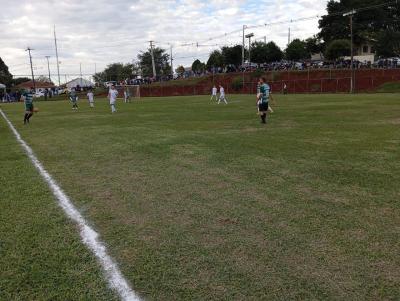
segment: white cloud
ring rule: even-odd
[[[224,34],[241,29],[243,24],[250,25],[262,24],[324,14],[327,0],[212,0],[207,1],[189,0],[84,0],[21,0],[17,2],[9,0],[0,0],[0,40],[1,44],[0,55],[15,75],[30,75],[29,60],[24,50],[28,45],[33,48],[33,60],[37,74],[47,74],[47,66],[45,55],[50,55],[51,73],[55,73],[56,65],[53,36],[53,25],[56,25],[61,65],[61,73],[78,74],[80,62],[84,73],[93,74],[96,65],[98,71],[113,62],[131,62],[139,52],[148,49],[148,40],[154,40],[157,46],[168,48],[171,42],[174,46],[175,66],[179,64],[188,65],[197,58],[205,60],[211,51],[220,46],[241,43],[241,32],[225,36]],[[293,38],[306,38],[318,32],[318,18],[309,21],[298,23],[275,25],[252,29],[256,37],[267,36],[267,40],[273,40],[284,48],[287,42],[288,27],[291,27]],[[202,45],[219,45],[207,47],[175,47],[180,44],[198,42]],[[217,36],[223,36],[217,39],[208,40]]]

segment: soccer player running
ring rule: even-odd
[[[75,90],[75,88],[72,88],[70,93],[69,96],[70,100],[72,103],[72,108],[73,110],[77,110],[78,109],[78,105],[77,104],[78,98],[77,94]]]
[[[257,101],[258,109],[261,120],[261,121],[264,125],[266,122],[268,109],[269,107],[269,100],[271,96],[270,91],[270,86],[265,82],[265,78],[261,77],[259,80],[259,86],[257,96]]]
[[[90,108],[94,108],[94,94],[92,89],[90,89],[87,94],[88,101],[90,106]]]
[[[108,95],[109,103],[110,101],[111,111],[113,113],[117,112],[116,111],[115,105],[118,94],[118,92],[115,88],[115,85],[112,85],[109,91]]]
[[[218,104],[222,101],[226,102],[224,103],[227,104],[228,104],[227,100],[225,96],[225,92],[223,87],[221,86],[223,85],[219,85],[219,90],[220,96],[219,94]]]
[[[210,101],[213,101],[215,97],[215,102],[218,98],[217,97],[217,89],[215,85],[214,85],[212,89],[212,93]]]
[[[33,102],[34,88],[31,88],[27,90],[22,94],[21,98],[24,102],[25,107],[24,124],[25,124],[29,123],[29,119],[33,116],[34,108]]]

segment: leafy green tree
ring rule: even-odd
[[[158,47],[153,49],[155,66],[156,71],[157,75],[167,75],[171,74],[171,68],[169,62],[169,56],[166,52],[166,50]],[[148,77],[153,77],[152,61],[151,54],[151,49],[149,49],[145,52],[141,52],[138,56],[138,63],[141,70],[143,76]]]
[[[342,57],[351,55],[351,44],[349,40],[343,39],[338,39],[340,40],[335,40],[330,43],[327,47],[325,54],[325,57],[330,60],[335,60]]]
[[[387,57],[389,57],[400,56],[400,31],[386,30],[385,30],[378,33],[377,38],[375,45],[376,51],[378,56]]]
[[[382,30],[390,29],[394,31],[400,31],[400,22],[392,22],[400,19],[400,5],[394,5],[378,7],[371,9],[358,11],[353,17],[353,23],[354,41],[356,45],[368,40],[374,40],[377,33],[378,33]],[[317,36],[328,44],[334,40],[350,38],[350,26],[349,17],[344,17],[342,12],[350,11],[354,9],[371,6],[384,3],[384,0],[338,0],[340,1],[329,0],[327,7],[327,14],[320,19],[319,24],[320,32]]]
[[[223,67],[224,65],[224,58],[222,55],[221,51],[217,50],[214,50],[210,55],[206,65],[207,69],[210,70],[214,67]]]
[[[221,48],[221,52],[223,57],[223,64],[224,66],[231,65],[240,66],[242,62],[242,45],[236,45],[232,47],[225,46]]]
[[[282,50],[280,48],[275,42],[271,41],[266,44],[267,54],[267,58],[266,56],[267,61],[266,61],[267,63],[279,61],[283,59],[284,54]]]
[[[108,81],[119,81],[124,80],[128,78],[131,78],[133,74],[137,73],[137,69],[134,64],[113,63],[114,64],[109,64],[104,71],[100,72],[97,73],[93,76],[96,83],[100,83]]]
[[[184,73],[185,72],[185,68],[182,66],[180,66],[175,70],[178,75],[178,76],[182,76]]]
[[[305,40],[305,45],[307,52],[311,55],[320,53],[324,52],[324,45],[321,41],[316,35]]]
[[[306,48],[306,44],[305,42],[300,40],[301,39],[295,39],[287,46],[286,53],[286,58],[293,61],[306,59],[310,58],[310,55]]]
[[[259,64],[264,63],[269,63],[279,61],[283,58],[283,53],[281,49],[273,42],[266,43],[262,42],[255,42],[252,44],[251,51],[251,61]]]
[[[193,62],[192,67],[192,71],[196,73],[201,73],[205,71],[206,67],[206,65],[199,60],[197,59]]]
[[[8,67],[0,57],[0,83],[4,84],[7,86],[9,86],[12,82],[12,75],[9,71]]]

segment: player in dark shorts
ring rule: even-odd
[[[25,124],[29,123],[29,119],[33,116],[34,108],[33,102],[34,88],[31,88],[27,90],[22,94],[21,99],[23,99],[25,107],[24,124]]]
[[[258,87],[257,100],[258,110],[261,120],[261,122],[265,124],[266,122],[267,114],[269,105],[270,93],[270,86],[265,82],[265,78],[261,77],[259,80]]]

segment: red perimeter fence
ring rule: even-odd
[[[286,83],[288,93],[346,93],[350,92],[351,80],[351,70],[309,70],[305,71],[271,72],[266,74],[267,81],[270,85],[273,92],[278,93],[282,92]],[[250,74],[235,73],[216,77],[206,83],[202,83],[188,86],[165,86],[155,85],[141,86],[140,93],[142,97],[186,96],[193,95],[210,95],[213,83],[223,85],[227,94],[255,94],[257,86],[256,79]],[[364,69],[355,71],[355,92],[373,92],[383,84],[389,82],[400,81],[400,69]],[[233,84],[234,79],[243,78],[244,75],[245,82],[243,87]]]

